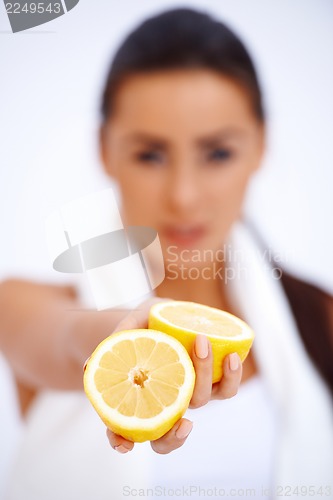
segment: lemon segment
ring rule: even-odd
[[[130,440],[138,442],[157,439],[163,435],[182,417],[188,406],[193,392],[195,380],[195,374],[192,362],[186,350],[178,341],[166,334],[150,329],[119,331],[106,339],[95,349],[86,366],[84,374],[84,389],[90,401],[105,424],[113,431]]]
[[[242,362],[246,359],[252,345],[254,338],[254,334],[251,328],[243,321],[237,317],[225,311],[192,302],[180,301],[163,301],[152,306],[150,311],[148,324],[149,328],[161,331],[173,337],[182,343],[189,354],[191,354],[195,338],[197,334],[206,334],[212,344],[213,360],[213,372],[212,383],[218,382],[222,378],[223,372],[222,366],[224,357],[230,353],[237,352],[240,357]]]

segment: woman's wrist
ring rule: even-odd
[[[129,312],[125,310],[92,311],[78,310],[69,312],[70,316],[68,322],[68,329],[65,336],[66,350],[69,354],[71,360],[79,366],[81,370],[86,360],[101,341],[111,334],[120,320]]]

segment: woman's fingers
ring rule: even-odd
[[[196,336],[192,352],[192,359],[196,374],[196,378],[194,390],[190,403],[190,408],[198,408],[206,404],[211,399],[213,360],[211,343],[206,336],[200,334]]]
[[[237,353],[232,353],[225,357],[223,361],[223,376],[220,382],[213,384],[211,399],[228,399],[236,395],[238,391],[242,376],[242,363],[240,358]]]
[[[109,440],[111,447],[120,453],[124,454],[125,453],[132,450],[134,446],[134,443],[128,440],[127,440],[121,436],[116,434],[109,429],[107,429],[107,436]]]
[[[191,431],[193,426],[192,422],[186,419],[182,419],[176,422],[170,431],[160,438],[151,442],[151,446],[154,451],[160,454],[167,454],[183,445]],[[134,446],[134,443],[113,432],[109,429],[107,429],[107,435],[111,447],[120,453],[124,454],[132,450]]]
[[[151,446],[153,450],[157,453],[162,454],[166,454],[182,446],[185,442],[191,431],[193,426],[192,422],[188,420],[183,418],[176,423],[169,432],[160,438],[156,440],[151,442]]]
[[[242,363],[240,358],[237,353],[232,353],[225,357],[223,361],[223,376],[221,381],[212,385],[213,361],[212,346],[208,339],[205,335],[197,335],[194,344],[192,354],[192,359],[196,374],[196,379],[194,391],[190,403],[190,408],[198,408],[205,405],[212,399],[228,399],[236,395],[242,378]]]

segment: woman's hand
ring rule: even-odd
[[[198,408],[206,404],[212,399],[227,399],[236,395],[239,387],[242,375],[242,363],[237,353],[233,353],[225,357],[223,364],[223,376],[221,381],[212,385],[212,380],[213,360],[211,344],[205,335],[197,335],[193,348],[191,357],[196,373],[196,380],[194,390],[190,404],[190,408]],[[161,454],[166,454],[178,448],[184,444],[193,427],[193,423],[187,419],[182,418],[163,436],[157,440],[150,442],[154,451]],[[116,331],[141,328],[147,328],[149,311],[152,305],[166,299],[154,298],[146,301],[120,321],[115,330]],[[126,453],[134,448],[134,443],[114,433],[108,428],[107,435],[111,446],[120,453]]]

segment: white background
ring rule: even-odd
[[[333,240],[331,219],[333,212],[333,56],[333,3],[329,0],[239,0],[191,1],[143,0],[137,1],[81,0],[75,9],[46,25],[21,33],[11,34],[3,3],[0,3],[0,56],[1,66],[0,89],[0,279],[14,275],[43,280],[59,280],[63,277],[52,271],[45,240],[44,223],[48,213],[66,201],[109,185],[98,162],[97,139],[99,98],[111,55],[125,34],[143,18],[171,6],[196,6],[218,15],[240,34],[252,53],[263,85],[268,116],[268,146],[263,168],[252,186],[247,202],[247,211],[256,222],[269,245],[285,257],[285,267],[333,292]],[[8,451],[16,436],[15,412],[10,405],[10,397],[0,398],[0,441],[2,450]],[[5,371],[0,369],[0,394],[8,394]],[[0,451],[0,484],[6,472],[3,451]]]

